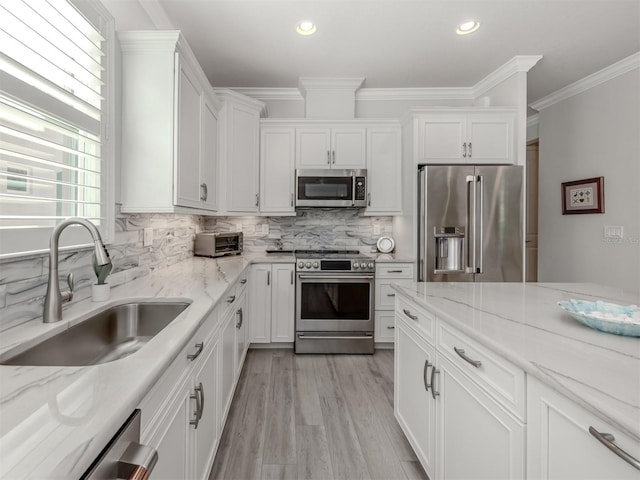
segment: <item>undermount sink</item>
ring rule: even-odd
[[[133,302],[114,306],[98,313],[76,325],[0,363],[4,365],[41,366],[83,366],[100,364],[124,358],[134,353],[140,349],[190,305],[186,302]]]

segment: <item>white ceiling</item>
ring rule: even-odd
[[[179,0],[102,0],[115,16],[118,29],[175,28],[182,31],[212,84],[217,87],[296,87],[300,76],[343,77],[366,77],[364,88],[441,87],[471,87],[516,55],[543,55],[543,59],[529,72],[528,93],[530,103],[640,50],[640,0]],[[456,25],[470,18],[479,19],[482,28],[472,35],[460,36],[455,34]],[[295,24],[302,19],[312,19],[319,27],[315,36],[303,37],[295,34]]]

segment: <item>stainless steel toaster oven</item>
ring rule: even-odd
[[[238,255],[242,253],[243,247],[243,234],[240,232],[216,233],[208,232],[210,233],[200,233],[196,234],[194,249],[194,255],[199,256],[217,257],[227,255]]]

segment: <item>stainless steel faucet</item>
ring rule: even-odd
[[[84,218],[76,217],[72,217],[63,221],[54,228],[50,241],[49,264],[49,273],[47,289],[44,305],[43,319],[44,323],[53,323],[62,320],[62,303],[70,301],[73,297],[73,274],[68,275],[68,280],[69,289],[61,293],[58,276],[58,257],[59,239],[60,235],[65,228],[70,225],[77,224],[81,225],[88,229],[94,242],[94,253],[97,265],[102,266],[111,264],[109,254],[103,243],[99,232],[95,225]]]

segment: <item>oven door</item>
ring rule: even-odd
[[[351,207],[354,203],[354,181],[353,172],[348,170],[298,170],[296,174],[296,188],[297,192],[296,201],[296,207]]]
[[[307,273],[301,272],[297,274],[296,303],[296,332],[361,332],[374,333],[374,274],[369,274]]]

